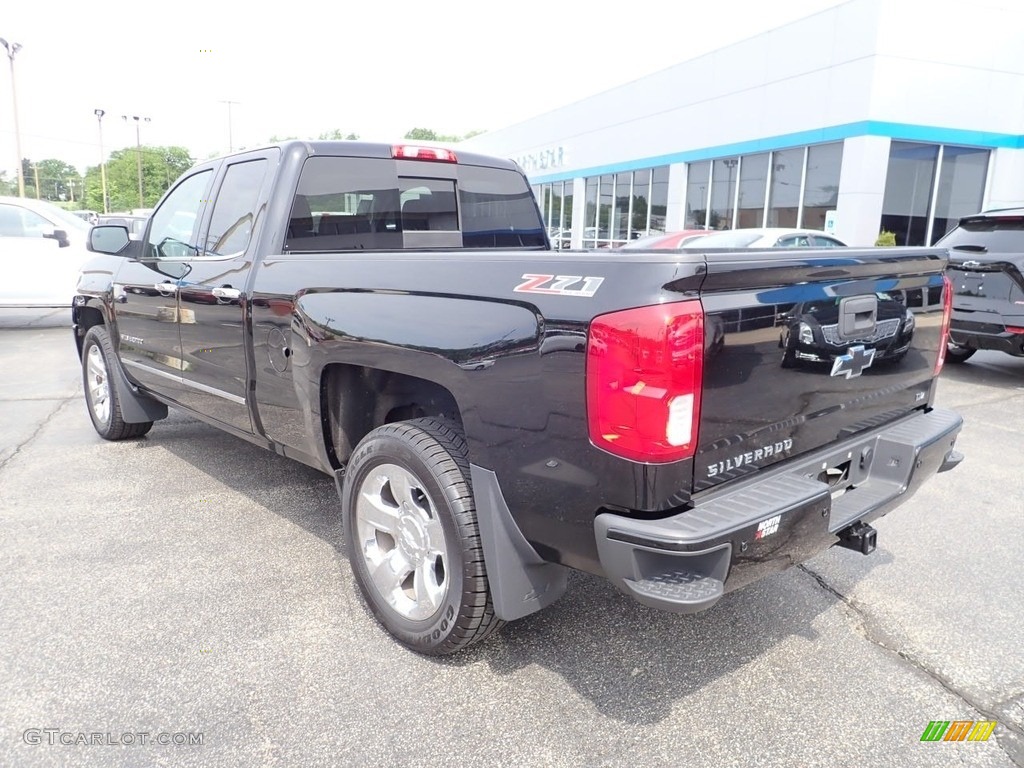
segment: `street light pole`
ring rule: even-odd
[[[232,119],[232,105],[240,104],[239,102],[227,100],[222,100],[221,103],[225,103],[228,108],[228,118],[229,140],[229,153],[233,152],[233,142]]]
[[[149,122],[152,120],[148,117],[132,116],[136,126],[137,146],[137,164],[138,178],[139,200],[139,207],[144,209],[143,184],[141,154],[140,125],[142,121]],[[128,115],[122,115],[122,119],[127,121]]]
[[[105,155],[103,143],[102,124],[102,119],[106,112],[102,109],[95,109],[94,113],[97,117],[98,121],[101,163],[100,162],[102,190],[103,208],[104,215],[109,213],[107,182],[105,168]]]
[[[14,57],[22,48],[21,44],[13,42],[9,43],[6,39],[0,38],[0,43],[4,48],[10,61],[11,80],[13,111],[17,160],[16,167],[20,197],[25,198],[25,189],[20,140],[20,132],[14,70]]]

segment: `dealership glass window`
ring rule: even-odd
[[[550,193],[551,201],[549,222],[552,228],[562,229],[562,223],[563,209],[562,184],[561,182],[550,185]]]
[[[798,226],[800,197],[805,148],[796,148],[772,153],[771,166],[771,184],[769,197],[767,226],[794,228]]]
[[[595,232],[588,235],[595,238],[597,247],[608,247],[614,195],[614,176],[609,174],[599,177],[598,204],[598,219]]]
[[[959,218],[981,211],[989,160],[989,150],[971,147],[943,146],[935,208],[931,231],[930,245],[934,243],[956,226]]]
[[[939,150],[938,145],[893,141],[891,145],[883,204],[881,228],[895,233],[897,245],[924,245],[926,241],[932,193]]]
[[[650,233],[664,231],[667,217],[668,181],[668,165],[585,179],[586,199],[585,227],[583,234],[583,245],[588,248],[617,246]],[[571,225],[571,182],[566,182],[563,207],[566,211],[566,228]]]
[[[839,182],[843,151],[843,144],[839,142],[808,147],[807,166],[804,186],[802,214],[799,226],[812,229],[824,230],[827,211],[836,209],[838,201]]]
[[[629,238],[633,240],[646,234],[649,228],[651,169],[637,170],[633,174],[631,224]]]
[[[766,153],[751,155],[741,157],[738,197],[738,204],[737,227],[742,228],[762,227],[763,221],[770,154]]]
[[[711,229],[733,229],[734,208],[736,191],[739,174],[739,159],[735,157],[715,160],[713,165],[712,176],[711,209],[709,215],[709,225]]]
[[[615,175],[614,209],[611,221],[611,231],[610,236],[616,245],[625,243],[629,237],[631,200],[632,172],[623,172]]]
[[[583,247],[596,247],[597,219],[597,212],[599,177],[590,177],[586,179],[585,220],[584,219]]]
[[[711,161],[703,161],[702,162],[692,163],[688,165],[685,222],[684,229],[700,229],[705,227],[707,222],[707,197],[710,187]]]
[[[660,233],[666,231],[668,197],[669,166],[657,166],[652,171],[651,196],[651,212],[648,233]]]
[[[557,247],[562,248],[569,248],[572,230],[573,210],[573,180],[564,181],[563,189],[562,204],[562,212],[563,216],[561,229],[562,235],[561,240]]]
[[[562,198],[561,196],[562,186],[561,182],[551,184],[542,185],[541,209],[546,227],[550,230],[554,230],[560,228],[562,212]]]
[[[569,248],[571,239],[573,181],[556,182],[539,186],[540,191],[538,199],[551,244],[554,249]]]

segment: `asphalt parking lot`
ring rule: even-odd
[[[157,424],[145,439],[114,444],[99,440],[88,421],[66,312],[0,312],[0,738],[0,765],[263,766],[375,765],[730,766],[1024,766],[1024,472],[1024,361],[986,352],[943,373],[938,401],[963,413],[962,466],[930,482],[913,500],[877,523],[879,548],[870,558],[839,549],[724,598],[710,612],[682,618],[645,609],[598,579],[574,573],[567,596],[546,611],[507,626],[494,638],[455,658],[434,661],[405,651],[378,628],[357,594],[342,542],[332,480],[177,413]],[[998,720],[988,742],[924,743],[919,738],[932,720]],[[200,734],[202,744],[141,744],[146,736]]]

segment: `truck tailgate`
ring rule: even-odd
[[[694,463],[694,491],[698,493],[891,421],[930,404],[942,329],[945,250],[915,248],[869,249],[706,252],[708,274],[700,290],[706,316],[706,350],[698,448]],[[822,466],[819,478],[840,489],[849,479],[849,463],[840,461],[834,466]]]

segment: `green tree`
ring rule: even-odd
[[[141,151],[143,186],[143,207],[153,207],[164,193],[178,177],[192,166],[195,162],[184,147],[142,146]],[[115,211],[139,208],[138,167],[138,154],[135,147],[128,147],[111,153],[106,165],[109,210]],[[85,204],[88,209],[103,211],[101,175],[99,165],[87,169],[85,180]]]
[[[358,140],[359,136],[354,133],[343,134],[342,130],[336,129],[330,131],[321,133],[317,138],[320,140]]]
[[[432,129],[422,128],[416,128],[412,129],[405,134],[404,138],[410,140],[429,141],[433,141],[449,143],[457,143],[465,139],[484,133],[481,129],[472,131],[463,136],[451,134],[440,134]]]
[[[58,159],[50,158],[36,162],[33,176],[37,172],[40,190],[40,198],[49,201],[70,201],[72,197],[79,199],[81,195],[81,178],[76,168],[67,162]]]
[[[424,140],[433,141],[440,140],[436,132],[432,129],[418,128],[413,128],[407,132],[404,136],[405,139],[416,140]]]

